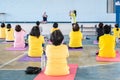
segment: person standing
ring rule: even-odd
[[[47,18],[48,16],[45,11],[42,16],[43,18],[42,24],[43,22],[44,24],[47,23]]]
[[[71,23],[76,23],[76,18],[77,14],[76,10],[72,10],[74,11],[70,11],[69,15],[71,20]]]

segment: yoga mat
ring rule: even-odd
[[[105,58],[97,56],[96,55],[96,60],[100,62],[120,62],[120,54],[117,50],[116,53],[116,57],[114,58]]]
[[[94,40],[93,43],[94,44],[98,44],[98,41]]]
[[[23,62],[25,61],[28,61],[39,62],[41,61],[41,58],[39,57],[29,57],[27,54],[22,57],[17,60]]]
[[[73,49],[75,48],[67,48],[71,51],[79,51],[83,50],[83,48]]]
[[[6,50],[11,51],[23,51],[28,49],[28,47],[22,48],[15,48],[12,46],[13,47],[6,48]]]
[[[37,75],[34,79],[35,80],[74,80],[78,66],[77,64],[69,64],[70,70],[70,74],[69,75],[61,76],[48,76],[44,74],[44,71],[43,71]]]

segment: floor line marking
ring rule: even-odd
[[[27,53],[24,52],[23,54],[7,62],[0,66],[0,68],[1,68],[14,61],[18,59]]]

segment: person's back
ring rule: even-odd
[[[99,41],[99,37],[103,35],[104,35],[103,27],[103,23],[101,22],[100,21],[99,26],[96,31],[97,33],[97,41]]]
[[[47,61],[46,68],[44,73],[47,75],[56,76],[66,75],[69,74],[69,66],[67,64],[67,57],[69,56],[68,47],[66,45],[62,44],[61,44],[64,38],[61,32],[59,31],[61,30],[57,30],[55,31],[51,34],[50,39],[52,43],[51,45],[47,45],[46,47],[46,51]]]
[[[58,25],[58,23],[56,21],[53,25],[52,29],[51,29],[50,33],[54,32],[55,30],[59,30]]]
[[[83,36],[79,29],[79,25],[75,23],[71,26],[73,26],[73,30],[70,32],[69,36],[70,40],[69,43],[69,47],[74,48],[80,48],[81,47],[82,49],[82,42]]]
[[[40,22],[38,21],[36,21],[36,26],[38,26],[41,34],[42,34],[43,30],[42,26],[40,26]]]
[[[99,49],[100,47],[98,56],[103,57],[105,57],[110,58],[108,57],[112,58],[116,57],[115,46],[115,37],[111,35],[110,36],[111,27],[107,25],[106,26],[105,24],[104,29],[105,34],[99,38]]]
[[[14,30],[11,26],[11,24],[7,24],[6,33],[6,41],[14,41]]]
[[[25,46],[25,42],[24,37],[26,33],[24,30],[23,31],[20,25],[16,25],[14,33],[14,47],[17,47],[15,48],[19,47],[24,48]]]
[[[28,52],[28,56],[33,57],[41,57],[43,52],[43,48],[42,45],[44,42],[44,37],[41,35],[40,34],[39,28],[36,26],[35,25],[32,29],[28,38],[29,49]]]
[[[6,31],[5,24],[3,23],[1,23],[0,32],[0,38],[5,38],[6,36],[5,29]]]

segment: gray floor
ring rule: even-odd
[[[120,63],[114,63],[116,64],[106,65],[96,66],[92,67],[88,67],[78,68],[77,74],[76,75],[75,80],[120,80]]]
[[[120,62],[119,64],[117,63],[113,63],[115,64],[104,65],[98,66],[84,67],[79,67],[77,70],[77,71],[76,75],[75,80],[120,80]],[[32,80],[34,79],[36,75],[26,75],[24,71],[25,70],[1,70],[0,73],[0,80]]]

